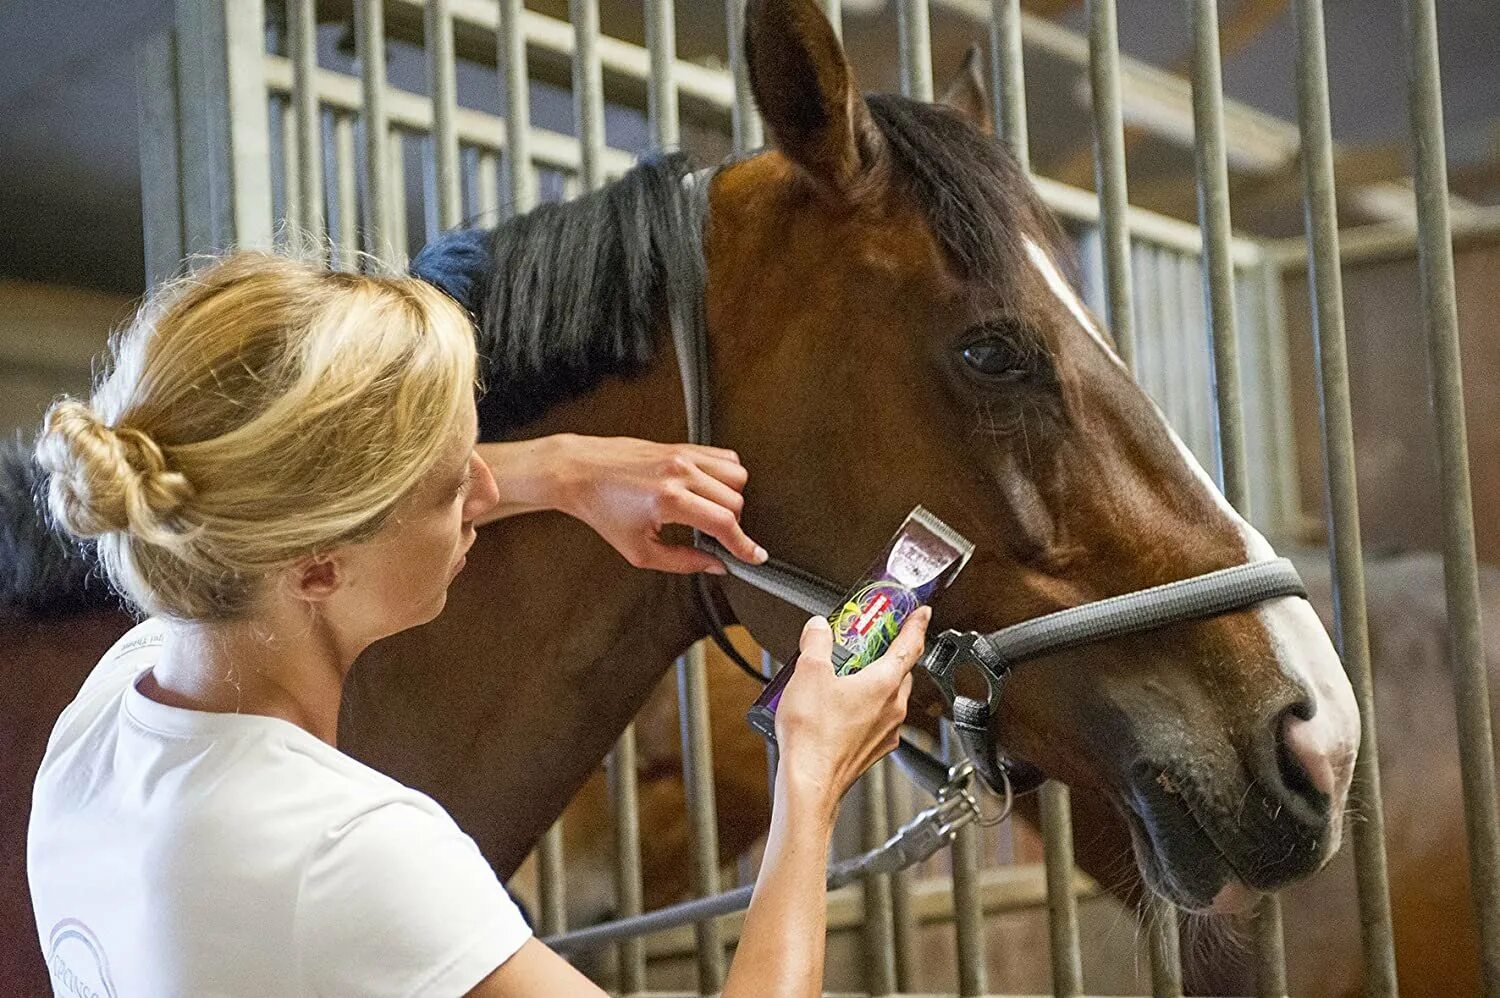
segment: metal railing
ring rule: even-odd
[[[152,42],[142,53],[142,155],[149,277],[165,277],[188,252],[228,245],[265,245],[277,215],[329,238],[336,266],[355,267],[357,248],[399,265],[409,250],[408,147],[421,149],[426,236],[471,216],[526,211],[538,202],[541,175],[561,175],[565,192],[591,191],[629,168],[635,156],[604,141],[605,88],[622,79],[643,85],[652,147],[678,144],[679,98],[722,116],[739,151],[762,141],[740,45],[744,0],[726,0],[727,70],[677,59],[672,0],[648,0],[645,47],[599,35],[597,0],[571,0],[569,22],[529,11],[517,0],[352,0],[357,77],[318,66],[316,0],[287,0],[283,55],[266,51],[262,0],[178,0],[176,33]],[[1291,262],[1306,260],[1313,308],[1339,645],[1358,700],[1364,733],[1353,793],[1362,820],[1352,823],[1368,993],[1395,994],[1395,964],[1381,815],[1335,204],[1321,0],[1295,0],[1300,147],[1306,200],[1307,238],[1270,247],[1232,235],[1215,1],[1186,0],[1193,41],[1192,92],[1199,226],[1128,207],[1115,0],[1087,0],[1087,49],[1098,195],[1038,178],[1044,200],[1080,234],[1094,302],[1105,312],[1128,362],[1195,450],[1217,468],[1228,500],[1262,523],[1288,510],[1293,490],[1279,274]],[[1417,233],[1439,449],[1451,652],[1455,664],[1470,861],[1487,990],[1500,994],[1500,848],[1464,425],[1433,0],[1405,0],[1418,211]],[[677,663],[683,749],[697,891],[717,893],[719,874],[704,658],[698,647]],[[879,995],[912,988],[916,925],[933,892],[907,875],[874,874],[862,884],[868,990]],[[1067,789],[1050,783],[1041,796],[1054,989],[1059,995],[1083,992]],[[984,933],[987,881],[971,826],[952,848],[951,905],[961,995],[987,990]],[[988,6],[995,120],[1023,165],[1027,163],[1022,26],[1018,0],[993,0]],[[642,894],[634,730],[629,728],[609,755],[618,914],[640,914]],[[492,38],[503,116],[458,105],[455,31]],[[900,79],[907,95],[932,99],[928,0],[898,0]],[[569,63],[578,134],[536,128],[530,121],[532,67]],[[428,93],[393,88],[386,69],[387,17],[422,24]],[[884,839],[907,796],[883,765],[864,780],[861,829],[866,846]],[[1159,904],[1148,915],[1154,994],[1181,992],[1176,913]],[[566,927],[561,825],[541,840],[540,919],[544,933]],[[1260,994],[1287,992],[1279,914],[1273,898],[1256,921]],[[708,995],[722,986],[726,924],[708,918],[696,930],[698,989]],[[648,943],[639,937],[618,944],[619,986],[627,993],[646,989]],[[1384,229],[1365,239],[1377,252],[1405,235]],[[841,4],[823,0],[837,30]]]

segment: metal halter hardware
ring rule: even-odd
[[[1045,778],[1034,766],[1003,756],[989,732],[1005,679],[1018,662],[1071,648],[1239,610],[1284,596],[1306,597],[1305,587],[1290,560],[1279,558],[1239,565],[1053,612],[985,634],[947,629],[930,638],[920,664],[942,692],[958,739],[979,777],[991,791],[1007,799],[1035,788]],[[708,342],[703,297],[706,269],[699,244],[691,258],[667,260],[668,314],[681,377],[690,443],[704,444],[711,441]],[[713,539],[694,530],[694,546],[722,560],[731,575],[810,614],[829,615],[842,600],[842,588],[792,564],[773,559],[759,566],[739,561]],[[942,765],[905,741],[896,761],[930,792],[937,793],[936,776]],[[692,231],[701,233],[710,182],[701,173],[684,176],[686,210],[693,214]],[[694,587],[715,641],[738,661],[743,661],[730,645],[708,589],[707,576],[698,575]],[[968,663],[978,668],[988,688],[983,701],[957,693],[955,675]]]

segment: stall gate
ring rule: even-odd
[[[641,151],[682,146],[680,119],[742,151],[762,142],[739,45],[744,0],[726,0],[726,70],[677,59],[673,0],[645,0],[645,47],[600,34],[598,0],[571,0],[568,22],[525,9],[518,0],[226,0],[176,0],[174,30],[148,43],[140,57],[143,198],[148,278],[173,274],[188,253],[273,244],[285,228],[325,236],[335,266],[356,267],[361,250],[395,266],[439,230],[525,211],[538,202],[596,188],[627,170]],[[1297,514],[1280,291],[1285,255],[1231,235],[1215,0],[1186,0],[1194,43],[1192,83],[1200,225],[1193,226],[1127,206],[1115,0],[1087,0],[1097,194],[1039,179],[1042,194],[1079,243],[1086,297],[1108,320],[1127,361],[1233,502],[1264,530],[1277,535]],[[1487,993],[1500,993],[1500,849],[1464,425],[1433,0],[1404,0],[1418,215],[1418,245],[1442,483],[1449,635],[1455,671],[1471,873]],[[1395,963],[1385,868],[1345,351],[1321,0],[1294,0],[1309,273],[1316,334],[1330,534],[1339,612],[1336,637],[1360,704],[1363,735],[1353,794],[1367,820],[1353,823],[1368,994],[1395,994]],[[1073,875],[1067,789],[1052,782],[1041,791],[1046,897],[986,902],[976,827],[960,832],[947,865],[959,994],[985,993],[984,914],[1019,904],[1045,905],[1049,914],[1053,992],[1083,993],[1075,901],[1088,884]],[[995,120],[1024,165],[1027,157],[1019,0],[897,0],[902,91],[932,100],[928,2],[988,25]],[[699,645],[677,664],[684,764],[697,891],[704,896],[720,891],[703,648]],[[910,990],[916,884],[901,875],[869,877],[863,888],[866,988],[876,995]],[[628,729],[608,761],[615,824],[617,913],[636,915],[642,906],[634,731]],[[859,835],[868,844],[882,841],[910,795],[884,763],[862,781]],[[561,830],[555,827],[539,846],[541,932],[565,931]],[[1256,915],[1258,993],[1286,994],[1279,908],[1272,897]],[[1148,918],[1154,994],[1181,993],[1176,919]],[[723,986],[725,941],[717,918],[695,927],[698,992],[711,995]],[[457,74],[493,64],[499,115],[458,105]],[[624,993],[648,990],[646,946],[640,937],[618,943],[616,985]],[[605,82],[624,108],[640,139],[620,149],[605,142]],[[571,101],[576,128],[531,121],[540,97]],[[409,83],[386,60],[403,45],[426,69]],[[348,25],[340,44],[320,53],[318,24]],[[840,0],[822,0],[837,30]],[[1139,339],[1135,328],[1161,330],[1160,338]]]

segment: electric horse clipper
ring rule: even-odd
[[[973,552],[972,544],[920,505],[913,510],[863,576],[828,617],[834,640],[831,660],[838,676],[856,673],[885,652],[908,616],[954,580]],[[767,738],[775,741],[775,715],[782,693],[797,664],[794,656],[765,688],[747,713],[749,724]]]

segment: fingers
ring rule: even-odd
[[[898,676],[908,677],[922,655],[927,628],[931,615],[930,607],[922,606],[908,617],[897,636],[878,663],[885,669],[896,672]]]
[[[703,572],[719,575],[727,574],[725,567],[719,560],[706,553],[690,547],[651,542],[641,553],[628,559],[635,567],[652,570],[684,574]]]
[[[734,556],[746,562],[757,563],[763,562],[767,557],[766,551],[747,536],[735,515],[723,506],[695,493],[683,493],[676,504],[678,514],[672,521],[695,528],[715,538]]]
[[[708,455],[696,457],[695,462],[702,471],[738,492],[743,489],[748,480],[748,471],[735,459],[725,459]]]

